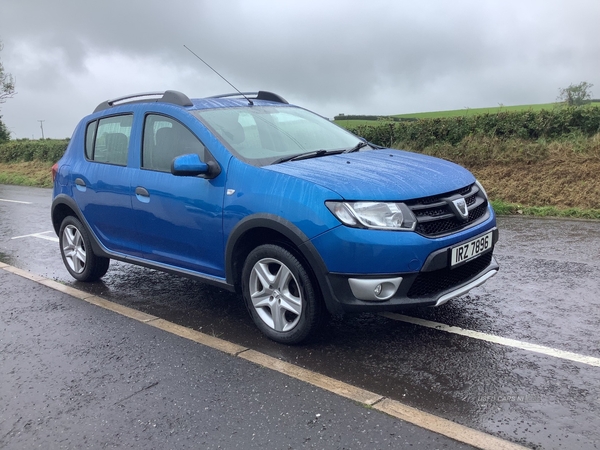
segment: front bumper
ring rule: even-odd
[[[326,282],[323,291],[327,306],[332,313],[397,311],[412,306],[439,306],[451,299],[465,294],[474,288],[482,284],[498,272],[499,267],[493,255],[493,245],[488,251],[457,267],[451,269],[448,256],[451,247],[439,249],[431,254],[419,272],[369,275],[357,274],[330,273],[326,275]],[[498,230],[494,229],[493,240],[494,246],[498,238]],[[375,293],[373,288],[382,285]]]

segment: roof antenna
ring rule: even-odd
[[[248,101],[249,105],[253,105],[253,102],[245,95],[240,91],[232,84],[219,73],[211,66],[194,52],[188,47],[184,44],[184,47],[201,61],[218,75],[232,87],[243,97]]]

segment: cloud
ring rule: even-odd
[[[93,3],[74,0],[4,0],[3,5],[3,25],[0,37],[6,47],[0,55],[6,70],[16,75],[19,95],[2,106],[3,120],[17,137],[29,137],[40,128],[31,115],[55,125],[57,138],[69,134],[79,117],[104,99],[147,90],[179,89],[194,97],[232,91],[230,87],[186,50],[185,43],[242,91],[263,89],[277,92],[286,98],[330,117],[339,113],[384,114],[516,104],[554,102],[559,88],[585,80],[600,87],[600,35],[596,22],[600,14],[600,4],[595,0],[534,0],[525,2],[516,0],[398,1],[372,0],[368,2],[303,0],[205,1],[108,0]]]

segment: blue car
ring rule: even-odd
[[[231,94],[192,100],[178,90],[129,96],[103,102],[78,124],[64,155],[53,168],[54,187],[51,215],[66,268],[77,281],[94,281],[104,276],[112,259],[195,278],[242,294],[253,321],[266,336],[280,343],[298,344],[313,334],[330,314],[394,311],[416,305],[437,306],[478,286],[497,273],[498,266],[492,254],[498,235],[495,216],[482,186],[469,171],[453,163],[422,155],[373,145],[312,112],[290,104],[277,94],[267,92]]]

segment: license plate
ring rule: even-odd
[[[453,248],[451,252],[451,266],[457,265],[474,258],[485,252],[491,248],[493,232],[488,233]]]

